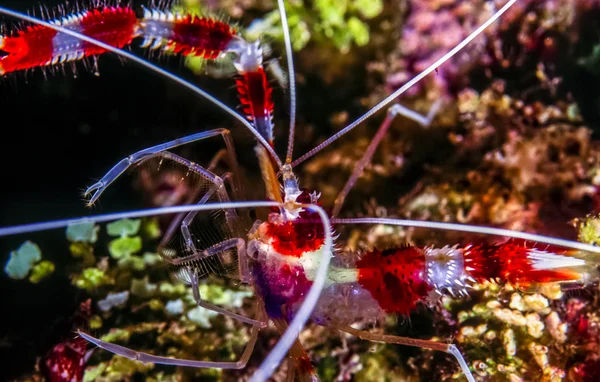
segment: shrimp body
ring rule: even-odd
[[[383,250],[374,249],[365,253],[357,259],[347,259],[335,254],[329,269],[326,285],[311,317],[315,323],[323,325],[345,325],[364,320],[376,320],[388,314],[409,315],[419,304],[432,305],[443,294],[468,296],[470,288],[475,284],[490,281],[525,289],[548,283],[586,283],[594,277],[593,263],[585,260],[584,253],[515,240],[502,243],[481,245],[447,246],[441,248],[405,246]],[[268,222],[258,222],[250,234],[249,253],[254,261],[252,273],[257,290],[264,300],[269,316],[274,319],[284,318],[291,320],[311,287],[323,253],[323,226],[313,213],[300,209],[300,211],[288,211],[291,218],[286,218],[282,212],[271,212]],[[317,197],[304,189],[296,199],[297,203],[317,203]]]
[[[303,209],[290,219],[286,218],[279,212],[270,213],[269,221],[257,224],[250,234],[248,251],[254,262],[252,274],[259,293],[264,300],[267,312],[272,319],[283,318],[291,320],[311,287],[324,252],[324,227],[316,214]],[[424,281],[424,255],[413,248],[413,258],[399,253],[394,259],[396,283],[389,281],[388,273],[378,259],[385,259],[391,263],[392,256],[386,259],[387,251],[370,253],[356,262],[350,262],[335,256],[329,269],[327,281],[319,301],[311,317],[314,322],[324,325],[331,323],[340,324],[347,324],[366,319],[380,318],[391,312],[409,313],[418,301],[425,297],[431,288]],[[299,203],[317,203],[316,195],[304,190],[295,200]],[[412,263],[418,258],[422,258],[420,263]],[[400,284],[400,279],[407,280],[405,284]]]

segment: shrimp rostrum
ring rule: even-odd
[[[184,177],[194,180],[184,197],[162,199],[161,208],[2,228],[0,236],[71,226],[85,222],[104,222],[125,218],[167,215],[167,222],[158,251],[177,277],[191,287],[195,304],[251,326],[250,339],[237,361],[202,361],[149,354],[105,341],[79,330],[81,337],[103,350],[138,361],[197,368],[239,369],[246,367],[261,331],[272,323],[282,336],[254,374],[252,381],[268,380],[285,357],[289,359],[288,378],[317,380],[315,369],[297,336],[308,322],[371,341],[411,346],[449,353],[466,379],[475,382],[471,365],[457,346],[443,342],[376,333],[355,327],[358,322],[375,321],[387,315],[407,316],[420,305],[435,305],[442,294],[467,298],[473,285],[490,281],[530,290],[545,284],[589,285],[597,280],[596,267],[600,249],[590,245],[508,230],[458,224],[376,218],[338,218],[346,197],[369,162],[393,120],[400,114],[426,126],[435,115],[436,104],[428,116],[415,115],[393,101],[455,54],[510,8],[517,0],[509,1],[458,46],[348,126],[298,159],[293,158],[296,110],[294,68],[283,0],[279,0],[289,75],[290,120],[287,150],[284,161],[277,154],[274,133],[272,90],[264,64],[262,41],[246,41],[238,31],[225,22],[157,7],[143,8],[140,19],[131,7],[122,5],[93,7],[46,22],[0,7],[0,12],[31,24],[0,38],[0,72],[4,74],[39,67],[62,65],[111,52],[145,67],[185,87],[236,119],[256,140],[255,152],[264,186],[264,201],[236,201],[244,194],[232,136],[227,129],[203,131],[133,153],[117,162],[100,180],[84,191],[89,205],[95,204],[113,182],[129,169],[138,169],[142,178],[171,164],[183,170]],[[385,119],[328,213],[320,204],[318,191],[304,189],[294,172],[295,168],[374,114],[389,106]],[[237,74],[236,89],[242,105],[241,115],[196,86],[122,49],[138,40],[149,49],[164,49],[181,56],[200,56],[209,61],[228,55]],[[400,244],[390,248],[374,248],[359,255],[336,250],[343,239],[335,233],[338,226],[375,224],[457,231],[510,238],[494,244],[443,245],[422,248]],[[257,297],[256,315],[251,318],[206,301],[200,293],[201,282],[211,273],[219,273],[229,267],[235,268],[240,282],[252,286]],[[207,139],[222,139],[225,146],[206,167],[171,152],[174,148]],[[248,209],[260,210],[260,219],[248,224]],[[220,161],[227,162],[228,171],[217,174]]]

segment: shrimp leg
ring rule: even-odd
[[[188,269],[188,273],[191,283],[192,290],[194,299],[197,305],[206,309],[211,310],[224,315],[232,318],[252,325],[256,327],[267,327],[267,321],[263,319],[264,320],[255,320],[229,311],[206,301],[201,298],[199,287],[199,282],[197,273],[192,269]],[[221,249],[215,252],[216,253],[223,251]]]
[[[254,349],[260,329],[258,326],[253,326],[251,330],[250,338],[246,347],[239,360],[235,362],[219,362],[203,361],[179,359],[153,355],[143,352],[139,352],[120,345],[106,342],[101,340],[81,331],[77,331],[81,337],[99,347],[114,354],[145,363],[151,363],[199,368],[236,369],[241,369],[245,367]],[[259,303],[257,306],[258,315],[257,317],[258,321],[264,321],[266,318],[263,305]]]
[[[435,341],[415,339],[411,338],[397,336],[373,333],[367,331],[356,329],[348,325],[334,325],[334,328],[350,334],[361,339],[376,342],[389,343],[416,347],[433,350],[442,351],[453,355],[457,360],[465,376],[469,382],[476,382],[460,350],[454,344],[447,344]]]
[[[177,155],[172,153],[163,151],[146,157],[138,162],[138,164],[155,157],[160,157],[180,164],[188,168],[188,171],[196,174],[213,184],[213,185],[202,197],[196,204],[205,204],[215,192],[218,200],[223,203],[230,202],[230,199],[225,188],[225,180],[231,181],[231,174],[227,173],[220,177],[199,165]],[[189,225],[198,212],[195,211],[185,214],[179,214],[172,222],[169,228],[161,241],[161,245],[166,244],[171,238],[177,226],[182,222],[181,228],[186,244],[193,253],[196,249],[191,241],[191,235],[188,229]],[[237,216],[234,209],[225,209],[225,215],[227,224],[231,232],[233,232]],[[198,196],[196,192],[187,202],[192,203],[194,198]],[[232,188],[236,188],[234,182],[231,182]]]
[[[289,359],[288,360],[287,381],[293,381],[297,370],[301,381],[313,381],[318,380],[314,368],[306,351],[300,342],[298,338],[296,338],[289,350],[288,355]],[[288,328],[288,323],[283,319],[275,319],[271,321],[282,335]]]
[[[442,104],[438,99],[431,107],[427,116],[423,116],[399,104],[392,105],[388,110],[386,117],[380,126],[364,154],[357,163],[352,173],[341,191],[335,199],[332,216],[337,216],[340,211],[347,196],[358,179],[362,174],[364,169],[370,162],[379,144],[385,135],[391,124],[397,115],[401,115],[414,121],[425,127],[429,126]]]
[[[194,142],[219,135],[223,136],[229,155],[229,160],[233,168],[237,168],[237,162],[233,142],[229,130],[221,128],[190,135],[148,148],[137,152],[121,160],[112,168],[97,182],[85,190],[84,196],[89,197],[87,204],[89,206],[93,205],[108,186],[130,167],[150,157],[159,153],[176,147]]]
[[[192,253],[188,256],[176,258],[168,257],[164,251],[160,251],[164,261],[175,266],[185,266],[194,261],[217,255],[233,247],[237,248],[240,277],[241,282],[249,282],[249,269],[244,240],[240,238],[228,239],[205,250],[201,250],[197,248],[189,228],[198,211],[192,211],[187,213],[180,213],[174,218],[160,243],[160,247],[164,247],[172,238],[176,229],[179,225],[187,252]],[[189,171],[195,173],[214,184],[197,203],[198,205],[206,204],[212,195],[216,194],[218,199],[221,203],[230,201],[224,186],[224,182],[231,178],[231,174],[227,173],[220,177],[192,162],[175,154],[168,152],[160,152],[144,159],[144,161],[156,157],[170,160],[188,167]],[[187,271],[189,280],[192,285],[195,300],[199,306],[211,310],[252,325],[264,327],[265,323],[244,317],[202,300],[198,287],[198,276],[194,269],[188,267]],[[237,215],[234,209],[225,209],[226,219],[232,234]]]

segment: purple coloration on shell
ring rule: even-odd
[[[272,258],[264,258],[256,263],[252,270],[252,274],[258,291],[264,300],[267,313],[271,318],[283,318],[283,313],[281,308],[283,305],[290,307],[295,303],[301,301],[308,292],[312,284],[306,277],[303,267],[298,264],[292,264],[288,262]]]

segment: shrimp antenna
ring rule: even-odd
[[[202,211],[220,209],[249,208],[252,207],[279,207],[281,203],[273,202],[255,202],[250,201],[246,202],[212,203],[193,205],[184,205],[120,212],[99,215],[87,217],[73,218],[34,223],[5,227],[0,228],[0,237],[43,231],[84,224],[99,223],[124,219],[129,219],[170,214],[175,214],[196,211]]]
[[[484,23],[473,32],[450,51],[436,61],[426,69],[375,106],[362,116],[343,129],[338,132],[325,141],[314,148],[293,162],[292,167],[296,166],[328,146],[342,136],[350,131],[396,99],[399,96],[405,92],[452,57],[461,50],[482,32],[493,23],[514,4],[518,0],[511,0],[506,4]]]
[[[278,0],[278,6],[280,14],[287,58],[289,83],[290,111],[290,120],[288,144],[286,158],[286,163],[291,163],[293,153],[296,117],[296,95],[295,72],[293,58],[293,51],[291,41],[284,0]]]
[[[223,103],[208,93],[193,84],[174,74],[130,53],[97,40],[63,27],[57,24],[53,24],[0,6],[0,13],[18,19],[52,29],[56,31],[79,39],[109,51],[138,64],[190,90],[196,94],[211,102],[219,108],[232,116],[244,125],[266,149],[273,158],[281,170],[283,164],[273,149],[259,133],[245,118]]]
[[[377,224],[408,227],[413,227],[440,230],[458,231],[488,235],[508,237],[563,247],[583,251],[600,254],[600,247],[584,243],[530,233],[497,228],[482,226],[453,223],[414,220],[383,218],[338,218],[330,220],[332,224]]]

